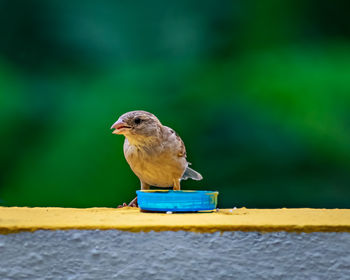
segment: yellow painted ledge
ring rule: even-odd
[[[277,231],[300,232],[350,232],[350,209],[251,209],[241,208],[233,210],[223,209],[214,213],[178,214],[141,213],[138,208],[132,208],[128,207],[120,209],[106,208],[91,208],[85,209],[63,208],[0,207],[0,233],[13,233],[23,231],[33,231],[42,229],[49,230],[57,230],[80,229],[90,230],[99,229],[103,230],[112,229],[135,232],[146,231],[176,231],[181,230],[199,232],[232,231],[251,231],[270,232]]]

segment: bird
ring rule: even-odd
[[[200,180],[203,178],[201,174],[189,167],[190,163],[187,160],[186,149],[184,143],[178,134],[171,128],[162,124],[154,114],[141,110],[137,110],[122,114],[112,126],[113,134],[125,136],[123,148],[125,158],[131,169],[140,180],[141,190],[149,190],[151,186],[162,188],[173,188],[174,191],[180,190],[180,181],[190,178],[196,180]],[[137,197],[128,204],[124,203],[118,207],[129,206],[137,207]]]

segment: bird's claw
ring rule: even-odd
[[[121,205],[120,205],[116,208],[131,207],[138,207],[137,198],[133,199],[129,204],[127,204],[125,202]]]
[[[138,207],[137,197],[136,197],[127,205],[130,207]]]
[[[121,204],[123,205],[118,205],[117,208],[122,208],[128,206],[126,203]]]

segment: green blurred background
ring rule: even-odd
[[[175,129],[184,140],[192,167],[203,174],[203,181],[183,181],[183,189],[200,189],[219,190],[219,207],[350,207],[350,26],[348,1],[276,1],[213,1],[136,1],[48,0],[27,1],[0,1],[0,94],[1,154],[0,205],[15,206],[114,207],[133,198],[140,184],[125,161],[122,150],[123,137],[111,134],[110,127],[119,115],[131,110],[142,109],[156,114],[163,123]]]

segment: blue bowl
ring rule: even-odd
[[[174,212],[189,212],[208,211],[212,211],[216,209],[218,192],[214,191],[192,191],[152,190],[135,191],[137,194],[138,204],[141,210],[150,211],[165,212],[169,211]]]

